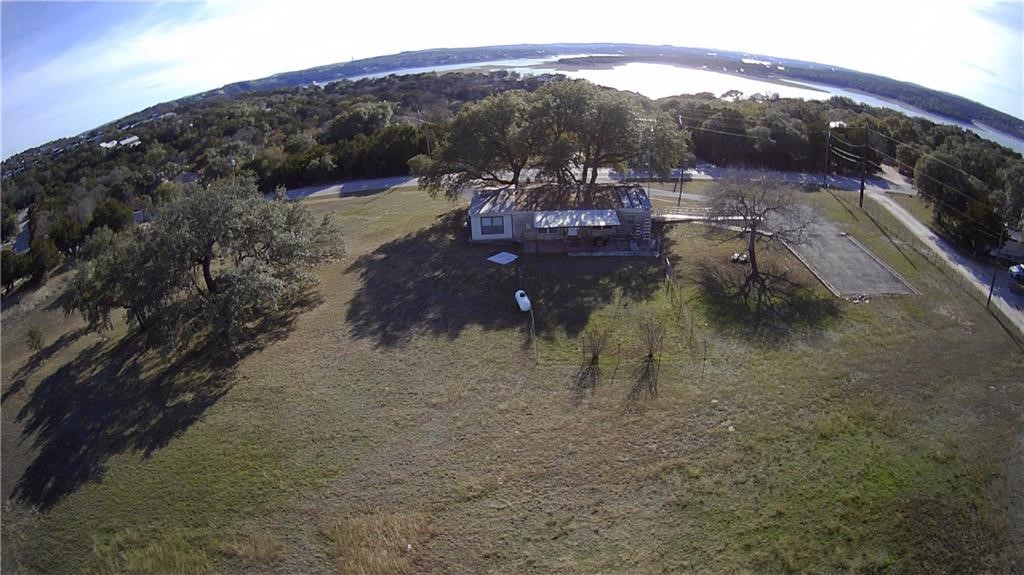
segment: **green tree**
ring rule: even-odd
[[[522,171],[529,163],[535,153],[536,137],[528,116],[532,101],[527,93],[520,91],[508,91],[466,106],[453,121],[447,144],[438,152],[436,162],[421,157],[409,165],[420,178],[420,185],[435,195],[442,191],[449,197],[455,197],[461,188],[469,182],[478,181],[509,185],[518,185]]]
[[[984,183],[957,166],[958,157],[942,151],[920,156],[915,168],[915,184],[921,193],[931,202],[936,223],[950,231],[960,243],[977,251],[987,245],[995,245],[1001,232],[1001,222],[990,194]]]
[[[123,202],[114,198],[107,198],[97,204],[93,212],[91,221],[89,225],[89,231],[102,227],[106,227],[116,232],[123,230],[129,226],[133,221],[133,216],[131,208]]]
[[[70,257],[76,253],[84,238],[84,228],[78,220],[69,214],[65,213],[54,222],[49,231],[49,235],[58,249],[66,256]]]
[[[897,168],[900,173],[905,175],[912,176],[914,168],[921,156],[920,152],[914,147],[902,144],[898,144],[895,149],[895,155],[897,162]]]
[[[578,155],[581,172],[580,182],[595,184],[599,168],[620,165],[644,157],[650,160],[653,152],[657,118],[644,113],[638,97],[630,93],[607,90],[595,90],[589,94],[590,99],[585,114],[577,119],[576,128]]]
[[[4,241],[14,237],[18,234],[18,212],[5,201],[0,209],[0,238]]]
[[[561,185],[584,180],[586,173],[577,178],[575,172],[581,166],[581,153],[580,135],[586,118],[591,117],[593,105],[597,96],[597,87],[584,80],[550,82],[537,90],[529,121],[538,132],[539,155],[536,165],[542,176],[554,179]]]
[[[47,272],[61,263],[61,254],[52,240],[47,237],[33,239],[30,245],[29,257],[30,255],[29,271],[33,281],[46,283],[45,282]]]
[[[296,296],[317,282],[310,268],[343,253],[339,227],[328,217],[316,222],[306,205],[262,199],[252,178],[236,178],[213,182],[205,189],[194,187],[165,205],[150,226],[130,228],[127,233],[117,234],[101,230],[83,247],[83,255],[91,256],[73,277],[67,311],[78,310],[93,329],[109,328],[111,312],[124,307],[131,323],[172,343],[186,343],[195,333],[205,332],[226,348],[233,349],[248,337],[252,324],[291,303]]]
[[[996,199],[1000,206],[999,212],[1004,214],[1004,220],[1007,225],[1016,229],[1024,229],[1024,162],[1019,160],[1009,164],[1000,174],[1002,185]]]
[[[665,113],[651,112],[654,122],[649,149],[651,156],[651,167],[659,177],[668,177],[673,169],[679,168],[692,157],[689,133],[680,130],[675,119]]]
[[[736,165],[750,162],[750,141],[747,137],[745,116],[740,112],[729,108],[716,113],[710,118],[702,123],[694,138],[696,153],[714,163],[723,166]]]
[[[3,249],[0,253],[0,274],[4,289],[10,291],[18,280],[28,276],[30,273],[30,260],[25,254],[16,254],[13,250],[7,249]]]
[[[386,126],[390,123],[394,113],[391,104],[386,102],[362,101],[354,104],[333,119],[318,140],[324,144],[330,144],[353,138],[358,134],[369,135]]]

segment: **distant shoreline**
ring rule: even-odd
[[[624,60],[615,63],[607,62],[567,62],[560,60],[550,63],[530,65],[526,67],[539,70],[552,70],[556,72],[573,72],[587,70],[611,70],[630,63],[639,63],[670,66],[676,68],[700,71],[733,76],[740,78],[779,85],[788,87],[826,93],[830,91],[808,84],[804,84],[782,78],[769,78],[757,76],[734,70],[717,70],[680,63],[641,58]]]

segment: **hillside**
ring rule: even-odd
[[[501,69],[488,73],[403,74],[254,91],[229,89],[155,106],[79,136],[64,139],[21,153],[3,162],[3,240],[18,233],[17,212],[27,208],[30,239],[51,238],[70,256],[83,233],[93,226],[95,206],[109,199],[136,211],[159,206],[172,181],[203,183],[243,172],[253,173],[263,193],[344,180],[410,175],[410,160],[418,156],[437,156],[450,137],[453,120],[466,105],[512,89],[531,92],[548,83],[565,80],[559,75],[523,75]],[[828,158],[830,172],[859,174],[863,155],[871,172],[886,162],[912,174],[921,163],[923,183],[941,182],[932,195],[941,202],[943,189],[955,189],[950,215],[954,221],[968,208],[961,197],[976,198],[983,214],[1006,208],[1006,222],[1016,225],[1020,155],[960,127],[940,124],[840,98],[810,101],[764,96],[735,100],[702,94],[651,100],[641,97],[641,107],[683,121],[671,123],[686,143],[687,155],[672,162],[701,160],[719,165],[747,165],[779,170],[818,172],[824,164],[827,145],[843,147]],[[850,128],[829,140],[830,122],[842,121]],[[941,168],[948,164],[968,172],[972,179]],[[645,154],[627,159],[642,170]],[[508,51],[501,54],[519,57],[523,52]],[[920,163],[937,154],[937,161]]]
[[[322,83],[413,68],[517,59],[553,57],[570,54],[591,54],[583,57],[559,59],[560,63],[583,65],[603,64],[608,65],[632,62],[653,62],[694,67],[707,66],[714,69],[728,69],[729,73],[761,79],[803,80],[841,88],[853,89],[897,101],[956,121],[980,123],[1017,138],[1024,138],[1024,120],[1020,119],[960,96],[881,76],[817,63],[730,51],[711,51],[699,48],[607,43],[589,44],[552,44],[499,46],[457,49],[437,49],[400,53],[278,74],[265,78],[227,85],[215,92],[230,94],[317,83]],[[773,62],[772,66],[751,66],[743,59]]]

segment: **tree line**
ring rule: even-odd
[[[452,121],[445,132],[446,136],[430,155],[418,155],[409,161],[424,188],[454,198],[467,183],[480,182],[518,186],[524,178],[525,170],[530,170],[536,177],[571,185],[595,184],[600,168],[624,169],[638,167],[663,175],[680,166],[688,147],[687,139],[674,120],[647,98],[633,93],[601,88],[581,79],[548,83],[535,91],[515,90],[503,92],[466,106]]]
[[[567,184],[593,183],[600,168],[635,169],[666,175],[671,169],[700,160],[719,165],[819,172],[825,168],[828,146],[841,151],[827,156],[829,172],[852,175],[890,164],[907,174],[933,205],[936,222],[963,244],[977,248],[995,243],[1004,225],[1022,227],[1024,167],[1020,155],[967,131],[840,98],[812,102],[757,94],[745,99],[739,92],[668,97],[658,101],[558,76],[521,76],[504,71],[487,74],[454,73],[398,76],[255,93],[190,98],[158,106],[75,139],[63,139],[3,161],[2,233],[5,241],[17,233],[17,211],[26,208],[34,258],[5,255],[5,279],[29,276],[39,279],[63,257],[74,257],[93,230],[126,226],[134,209],[152,213],[173,194],[173,180],[207,182],[250,174],[260,192],[356,178],[417,174],[431,190],[448,192],[473,179],[514,185],[527,177],[544,177]],[[103,150],[98,142],[138,134],[141,145]],[[829,123],[838,121],[846,126],[829,132]]]
[[[879,172],[886,163],[908,177],[932,206],[935,223],[963,246],[976,251],[996,245],[1005,228],[1024,229],[1024,161],[1020,154],[957,126],[937,124],[923,118],[911,118],[897,111],[855,103],[847,98],[834,97],[824,101],[808,101],[759,95],[743,99],[734,94],[719,99],[710,94],[671,97],[659,101],[660,107],[678,118],[691,135],[695,157],[722,166],[751,167],[819,173],[826,169],[831,173],[847,175]]]

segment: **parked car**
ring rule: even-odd
[[[1011,280],[1010,287],[1013,292],[1024,294],[1024,264],[1017,264],[1009,268],[1009,272]]]

